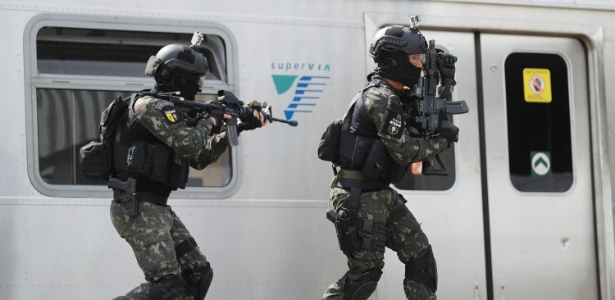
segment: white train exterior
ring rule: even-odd
[[[207,299],[318,299],[329,284],[345,273],[345,258],[338,247],[333,225],[325,219],[332,170],[328,163],[318,160],[315,149],[328,122],[341,117],[356,92],[363,87],[373,64],[366,51],[376,30],[389,24],[408,24],[408,14],[420,15],[422,31],[439,49],[458,55],[455,98],[467,101],[471,112],[453,117],[460,129],[460,139],[444,158],[452,174],[436,178],[410,174],[396,187],[408,200],[408,205],[432,243],[439,269],[438,299],[615,299],[615,253],[612,211],[615,159],[610,155],[615,143],[615,34],[615,5],[606,0],[480,1],[354,1],[340,0],[192,1],[23,1],[0,1],[0,61],[2,93],[0,199],[0,299],[109,299],[125,293],[144,280],[128,244],[117,235],[109,219],[110,191],[103,185],[85,180],[77,165],[77,149],[95,138],[101,110],[115,97],[153,86],[153,79],[142,75],[148,57],[168,43],[189,43],[193,31],[200,31],[208,37],[202,46],[213,67],[203,88],[205,100],[220,89],[231,90],[243,100],[265,100],[273,106],[274,117],[298,120],[296,129],[276,122],[260,130],[240,135],[240,145],[229,150],[220,162],[203,172],[193,172],[188,189],[174,193],[170,203],[188,227],[216,272]],[[387,250],[384,274],[372,299],[403,299],[403,266],[391,250]]]

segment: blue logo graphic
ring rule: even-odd
[[[272,75],[273,80],[278,94],[282,94],[285,93],[293,87],[295,87],[294,96],[291,102],[284,111],[285,116],[287,120],[290,120],[295,113],[309,113],[314,111],[310,108],[314,107],[320,98],[320,96],[330,77],[328,76],[311,76],[307,75],[299,77],[298,75]]]

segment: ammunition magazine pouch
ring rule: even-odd
[[[189,166],[187,159],[179,157],[172,149],[162,144],[152,144],[144,141],[140,141],[129,146],[122,143],[115,143],[113,149],[114,167],[120,170],[124,170],[136,178],[142,178],[161,183],[172,188],[183,188],[187,180]]]

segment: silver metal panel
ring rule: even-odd
[[[590,138],[585,53],[579,41],[568,38],[558,38],[484,34],[482,38],[483,80],[485,104],[486,149],[488,174],[489,202],[494,291],[496,298],[533,299],[597,299],[598,293],[593,216],[593,207]],[[549,53],[561,55],[568,64],[570,95],[571,124],[562,124],[562,126],[571,126],[574,181],[572,188],[567,193],[523,193],[516,190],[511,184],[509,172],[508,147],[503,65],[506,58],[511,52]]]
[[[345,269],[345,260],[339,250],[332,225],[324,219],[325,205],[321,202],[280,205],[275,201],[264,200],[257,203],[242,201],[214,201],[208,206],[195,207],[189,200],[172,200],[171,205],[189,229],[214,269],[215,279],[207,299],[279,299],[281,295],[298,295],[290,299],[318,299],[328,284],[338,279],[337,271]],[[42,205],[31,202],[26,205],[3,205],[0,211],[0,234],[3,238],[0,279],[0,299],[109,299],[124,294],[143,281],[143,275],[135,260],[129,245],[118,236],[110,222],[108,204],[83,206],[67,205]]]

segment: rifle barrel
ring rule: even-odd
[[[295,120],[285,120],[272,117],[270,117],[271,121],[274,122],[274,121],[277,122],[285,123],[291,126],[296,127],[298,124],[299,123]]]

